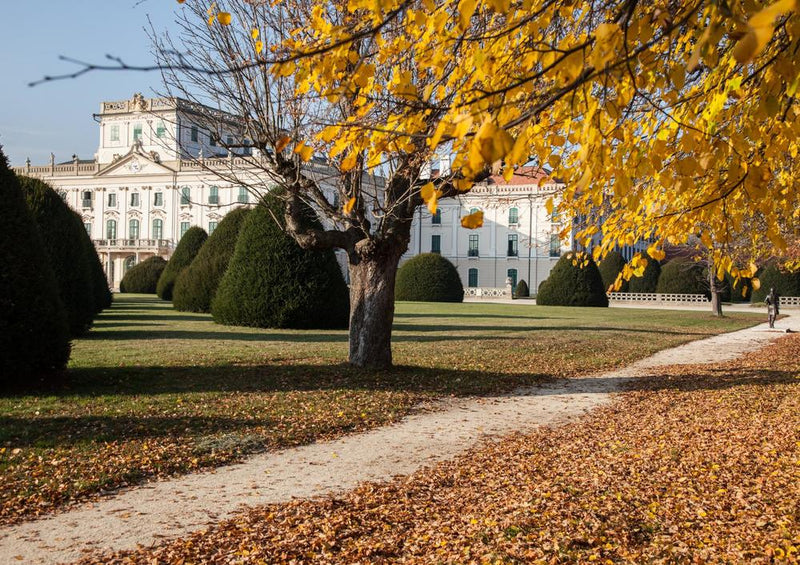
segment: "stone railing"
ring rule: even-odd
[[[464,294],[465,298],[481,298],[485,299],[502,298],[512,298],[511,286],[497,288],[493,287],[468,287],[464,289]]]
[[[783,307],[800,307],[800,296],[780,296],[779,298],[780,306]]]
[[[94,245],[99,249],[104,250],[113,250],[150,251],[167,250],[174,246],[172,240],[158,239],[121,239],[97,239],[93,240]]]
[[[708,300],[704,294],[672,294],[650,293],[633,293],[613,292],[608,294],[609,300],[623,302],[635,302],[661,304],[667,303],[671,304],[678,303],[707,303]]]

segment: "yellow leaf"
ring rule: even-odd
[[[420,191],[420,195],[424,202],[428,202],[434,196],[435,192],[435,188],[433,182],[429,182],[421,187]]]
[[[751,283],[754,291],[755,290],[759,290],[761,286],[760,280],[757,278],[752,278]]]
[[[257,40],[254,45],[255,49],[256,52],[260,54],[263,50],[264,46],[262,41],[261,40]]]
[[[514,147],[514,138],[503,129],[494,124],[491,120],[486,120],[481,126],[475,136],[473,143],[478,145],[482,157],[485,162],[491,164],[505,157]]]
[[[358,155],[357,152],[353,151],[346,156],[341,162],[340,167],[341,170],[346,172],[351,170],[355,167],[357,163],[357,159]]]
[[[219,12],[216,17],[217,17],[217,20],[221,25],[225,26],[230,25],[231,21],[231,14],[228,12]]]
[[[294,152],[296,155],[297,153],[304,162],[310,160],[313,154],[313,148],[306,145],[304,141],[295,147]]]
[[[251,31],[251,38],[254,40],[258,38],[259,36],[259,31],[257,28],[253,28]]]
[[[795,9],[795,0],[780,0],[764,8],[752,16],[748,21],[748,32],[737,42],[732,54],[738,63],[745,64],[749,62],[765,48],[773,36],[775,20],[786,13]]]
[[[550,199],[549,197],[545,203],[545,206],[548,216],[552,216],[553,211],[554,207],[554,203],[552,197]]]
[[[483,224],[483,212],[480,210],[468,215],[461,218],[461,224],[463,228],[470,229],[475,229],[481,227]]]
[[[275,148],[278,153],[282,152],[290,142],[291,138],[287,135],[283,135],[277,142]]]
[[[343,213],[346,215],[350,215],[354,206],[356,202],[356,198],[352,196],[343,206]]]
[[[476,5],[476,0],[460,0],[458,5],[459,17],[460,24],[462,29],[468,29],[472,16],[474,13]]]
[[[460,192],[465,192],[469,191],[472,187],[474,183],[472,180],[466,179],[455,179],[453,182],[455,189]]]

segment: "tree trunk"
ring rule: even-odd
[[[378,253],[349,264],[350,286],[349,362],[357,367],[386,368],[392,366],[391,336],[394,312],[394,300],[395,278],[400,257],[399,253],[391,251],[387,253]]]
[[[711,301],[712,313],[717,316],[723,316],[722,307],[722,303],[720,297],[720,288],[718,279],[716,277],[714,265],[713,263],[709,262],[709,285],[711,296]]]

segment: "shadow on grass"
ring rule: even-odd
[[[221,331],[161,330],[157,329],[129,330],[122,329],[105,331],[91,332],[82,338],[86,341],[161,340],[198,340],[301,343],[348,343],[348,335],[344,331],[325,333],[315,333],[299,330],[295,333],[271,333],[267,331],[255,331],[251,333],[220,330]],[[392,339],[393,343],[411,342],[474,341],[477,337],[473,335],[443,335],[395,335]],[[484,341],[515,339],[509,337],[493,336]],[[525,329],[503,328],[497,328],[496,331],[522,331]],[[483,330],[487,328],[474,327],[474,330]],[[468,331],[462,327],[462,331]]]
[[[113,394],[142,394],[145,387],[152,394],[167,392],[216,391],[235,391],[246,393],[333,389],[428,391],[442,394],[449,393],[469,394],[496,393],[495,387],[507,390],[523,385],[548,384],[545,375],[495,375],[480,371],[457,371],[398,367],[392,371],[376,373],[348,370],[344,366],[328,370],[315,366],[281,367],[279,376],[271,367],[243,368],[239,372],[223,371],[216,375],[186,367],[166,369],[160,368],[124,369],[105,374],[84,370],[74,390],[62,391],[66,395],[80,395],[82,387],[90,387],[93,394],[101,394],[104,386]],[[246,433],[253,428],[279,425],[268,416],[237,417],[218,415],[148,415],[145,407],[141,415],[27,417],[15,416],[0,417],[0,443],[17,447],[49,447],[79,444],[94,441],[111,441],[193,435],[198,436],[222,433]],[[582,394],[605,393],[621,389],[646,391],[673,390],[685,392],[723,390],[744,386],[799,385],[794,371],[765,371],[757,370],[703,370],[674,377],[654,376],[633,379],[620,377],[570,379],[562,382],[569,392]],[[559,385],[528,389],[525,394],[539,395],[562,394],[566,391]],[[112,373],[117,382],[112,386],[107,382]]]
[[[184,321],[207,322],[212,322],[211,316],[207,315],[179,314],[169,315],[171,314],[151,314],[137,313],[126,314],[120,313],[116,310],[114,314],[109,314],[98,317],[95,324],[109,321],[126,322],[130,321],[135,322],[140,322],[146,320],[176,322]]]

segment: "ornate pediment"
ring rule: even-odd
[[[128,153],[99,171],[95,176],[114,177],[129,177],[132,181],[145,176],[154,175],[173,174],[174,170],[160,162],[157,154],[147,153],[143,151],[140,142],[133,145]]]

